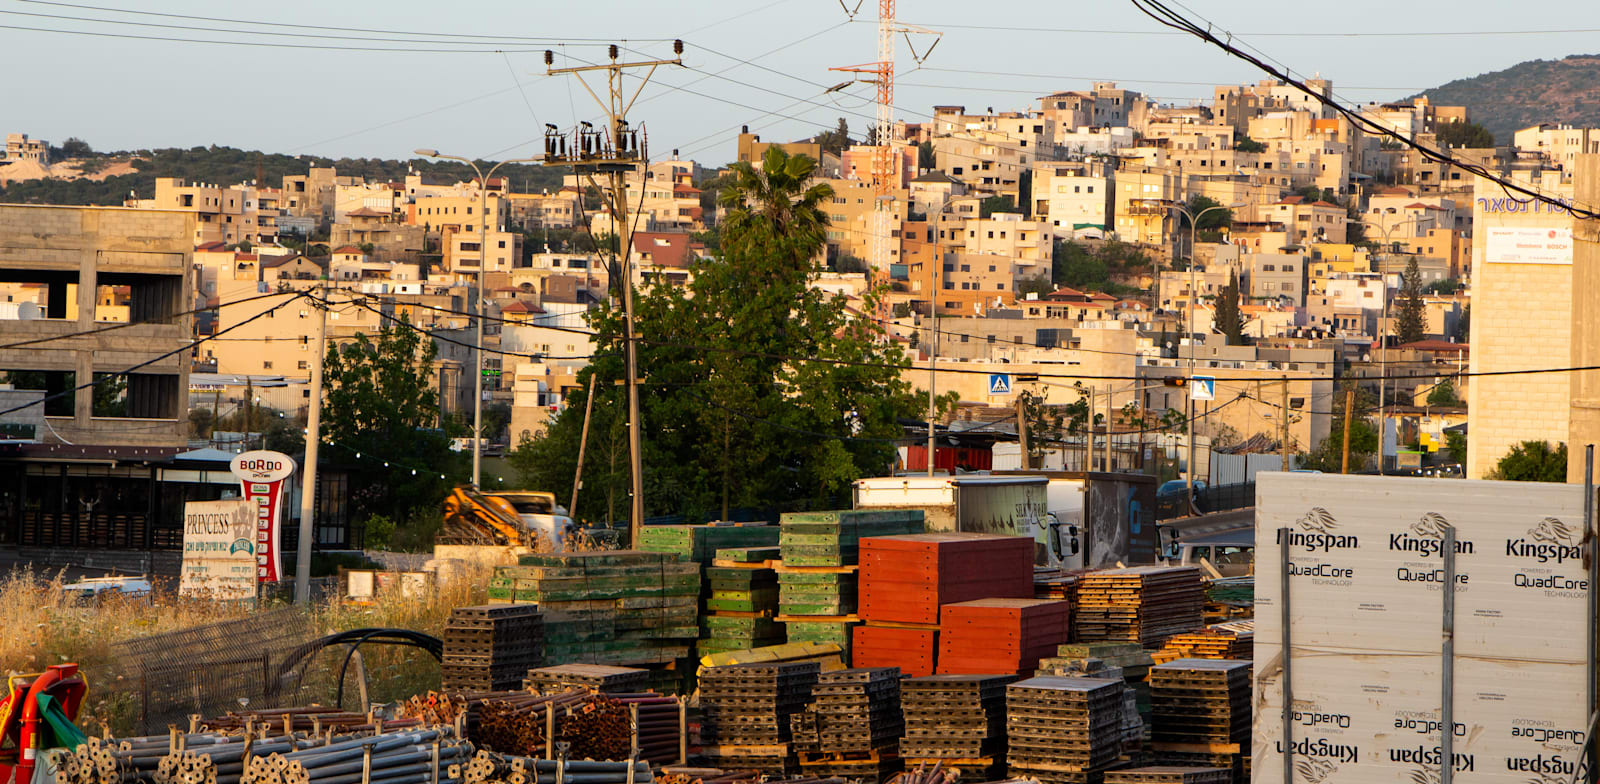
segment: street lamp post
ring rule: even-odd
[[[1195,252],[1198,220],[1210,211],[1232,209],[1245,206],[1243,202],[1226,205],[1216,205],[1204,209],[1194,215],[1180,203],[1173,201],[1168,205],[1189,219],[1190,236],[1188,268],[1189,274],[1189,295],[1187,299],[1185,332],[1189,335],[1188,346],[1188,375],[1191,385],[1195,370],[1194,339],[1194,312],[1197,295]],[[1192,513],[1195,509],[1193,483],[1195,450],[1194,443],[1194,423],[1193,392],[1191,388],[1186,404],[1188,466],[1185,473],[1187,497]]]
[[[1379,275],[1382,289],[1380,322],[1377,329],[1379,344],[1380,372],[1379,385],[1380,389],[1378,409],[1379,421],[1379,469],[1381,474],[1384,469],[1384,453],[1387,427],[1386,406],[1387,371],[1386,366],[1389,299],[1386,272],[1386,264],[1390,232],[1402,226],[1417,224],[1422,221],[1432,221],[1434,216],[1416,216],[1387,226],[1366,221],[1356,221],[1361,224],[1376,227],[1382,232],[1385,261],[1380,263]],[[1350,412],[1346,412],[1346,417],[1350,417]]]
[[[487,228],[488,180],[499,167],[511,163],[530,163],[542,161],[542,158],[509,159],[495,164],[485,174],[474,160],[465,157],[441,154],[435,149],[416,149],[415,154],[425,157],[459,161],[470,166],[478,176],[480,196],[479,258],[475,291],[471,312],[476,323],[474,400],[472,482],[474,489],[481,486],[483,375],[484,323],[483,313],[484,297],[483,287],[484,271],[488,259]]]

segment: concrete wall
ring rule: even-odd
[[[1574,263],[1572,269],[1572,292],[1570,365],[1576,367],[1600,365],[1600,272],[1600,219],[1573,219]],[[1568,482],[1583,482],[1583,449],[1585,445],[1600,444],[1600,370],[1567,373],[1570,392]],[[1600,154],[1581,154],[1576,156],[1574,179],[1574,200],[1581,205],[1600,205]]]

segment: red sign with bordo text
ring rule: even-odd
[[[258,582],[273,582],[282,579],[279,539],[283,509],[283,483],[294,472],[296,465],[292,458],[278,452],[258,450],[243,453],[234,457],[230,463],[231,472],[240,479],[242,496],[253,504],[255,512],[256,565]]]

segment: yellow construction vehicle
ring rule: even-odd
[[[443,526],[436,540],[441,544],[500,545],[526,546],[537,551],[558,552],[564,550],[575,531],[573,521],[557,503],[553,493],[525,491],[483,492],[469,485],[462,485],[453,489],[443,502]]]

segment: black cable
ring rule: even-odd
[[[288,48],[292,49],[411,53],[464,53],[479,54],[506,51],[521,53],[541,51],[536,49],[485,49],[481,50],[378,47],[365,47],[342,45],[297,44],[251,41],[238,41],[142,35],[12,25],[0,25],[0,29],[64,34],[104,38],[204,44],[236,45],[271,48]]]
[[[257,314],[208,337],[197,339],[180,348],[164,353],[120,371],[101,374],[101,378],[87,382],[51,395],[0,411],[0,417],[76,393],[79,390],[93,387],[113,378],[131,375],[135,370],[153,364],[162,360],[191,350],[196,346],[209,341],[229,331],[241,327],[276,311],[307,295],[302,293],[294,297]]]
[[[148,321],[134,322],[130,321],[118,323],[89,330],[21,341],[0,345],[0,350],[22,347],[51,341],[90,336],[130,327],[161,323]],[[282,295],[280,291],[231,301],[213,306],[205,306],[175,313],[169,318],[176,318],[197,313],[206,312],[234,305]]]

